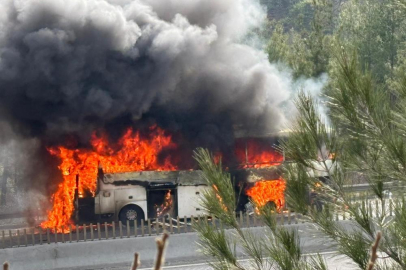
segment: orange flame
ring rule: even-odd
[[[243,168],[262,168],[279,165],[283,162],[283,155],[275,150],[271,145],[259,140],[250,139],[245,141],[245,143],[239,142],[236,146],[235,153],[237,157]]]
[[[257,207],[261,207],[265,206],[269,202],[274,202],[276,206],[277,211],[280,211],[283,207],[285,203],[284,190],[285,192],[286,185],[285,181],[281,179],[277,180],[267,180],[256,182],[254,186],[246,191],[246,194],[252,198]]]
[[[165,135],[163,130],[157,127],[151,127],[149,138],[142,138],[138,132],[128,129],[118,142],[115,148],[109,145],[107,135],[97,136],[94,133],[91,140],[92,149],[68,149],[62,146],[47,149],[51,154],[60,158],[61,162],[58,167],[63,176],[63,182],[59,185],[57,190],[52,197],[53,206],[52,210],[48,212],[48,219],[40,225],[44,228],[55,228],[59,231],[68,226],[74,209],[74,198],[76,183],[76,176],[78,173],[80,178],[79,191],[80,197],[86,190],[94,195],[96,188],[96,183],[98,164],[101,163],[105,172],[111,173],[132,171],[151,170],[176,170],[177,168],[171,164],[169,159],[164,160],[163,164],[159,163],[158,159],[158,155],[163,148],[173,147],[177,146],[172,141],[170,135]]]

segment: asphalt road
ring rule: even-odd
[[[325,252],[321,254],[326,262],[328,269],[340,269],[345,270],[360,269],[352,263],[349,259],[342,255],[339,255],[335,252]],[[163,266],[163,270],[212,270],[213,268],[206,262],[197,263],[193,262],[193,263],[174,265]],[[99,268],[80,268],[78,269],[95,270],[126,270],[131,269],[131,264],[124,264],[120,266],[119,265],[107,267]],[[251,261],[247,259],[240,259],[239,262],[242,266],[246,267],[250,266]],[[136,270],[153,270],[153,267],[141,267]]]
[[[166,266],[164,269],[182,270],[189,269],[194,270],[213,269],[206,263],[207,258],[202,255],[196,242],[198,239],[196,233],[190,233],[186,234],[177,234],[171,235],[166,255]],[[335,247],[332,242],[315,229],[315,227],[309,224],[298,224],[296,225],[287,225],[288,228],[297,229],[301,235],[302,251],[306,254],[314,254],[320,252],[324,257],[329,265],[329,269],[354,269],[349,260],[342,256],[337,256]],[[59,270],[119,270],[130,269],[131,261],[130,257],[127,262],[120,263],[89,266],[69,268],[62,268]],[[151,269],[155,256],[155,250],[148,245],[140,247],[135,251],[140,253],[141,261],[141,270]],[[253,228],[252,231],[258,237],[264,237],[264,228]],[[249,265],[249,261],[245,258],[241,249],[238,249],[237,253],[243,264]],[[349,222],[343,222],[344,226],[349,226]],[[152,237],[150,237],[152,242]]]
[[[351,262],[351,260],[342,255],[339,255],[335,252],[323,252],[319,254],[322,255],[327,265],[328,269],[354,270],[359,268]],[[192,262],[188,263],[175,265],[168,265],[163,267],[164,270],[212,270],[213,268],[206,262],[198,262],[200,263]],[[76,268],[74,269],[87,270],[126,270],[131,269],[131,264],[123,264],[121,265],[96,267],[96,268],[91,267],[81,268]],[[247,259],[238,260],[241,265],[245,267],[249,267],[251,260]],[[150,267],[145,267],[141,267],[136,270],[153,270],[152,266]],[[68,270],[74,270],[72,268]]]

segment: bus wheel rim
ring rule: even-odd
[[[136,220],[137,216],[137,212],[135,210],[131,209],[126,212],[126,216],[128,220]]]

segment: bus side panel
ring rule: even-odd
[[[178,204],[178,215],[181,217],[187,216],[188,217],[192,216],[205,215],[207,214],[203,209],[201,205],[201,197],[204,190],[209,188],[206,186],[178,186],[177,190]]]
[[[146,188],[141,186],[131,186],[131,189],[130,187],[119,189],[114,190],[115,196],[114,194],[115,200],[115,219],[118,219],[118,216],[121,209],[126,205],[131,204],[135,204],[141,207],[144,212],[145,217],[147,217],[147,204],[146,200],[147,200]]]
[[[115,215],[114,219],[117,220],[119,220],[119,215],[120,211],[124,206],[129,205],[136,205],[140,207],[143,210],[144,214],[144,219],[146,220],[148,219],[147,212],[147,201],[145,200],[139,201],[141,200],[136,200],[138,201],[117,201],[116,204],[117,202],[116,206],[117,206]]]
[[[104,190],[99,192],[99,193],[95,198],[95,214],[110,214],[114,213],[115,210],[114,205],[114,190]]]
[[[139,205],[143,208],[146,216],[147,214],[146,204],[146,189],[141,186],[130,186],[125,188],[115,189],[111,189],[101,190],[95,198],[95,214],[113,214],[117,215],[121,208],[127,204],[132,203]]]
[[[123,188],[114,190],[115,197],[115,201],[145,201],[146,199],[146,188],[141,186],[133,186],[130,188]]]

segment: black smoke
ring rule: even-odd
[[[258,3],[247,0],[28,0],[1,0],[0,8],[0,121],[12,129],[10,137],[3,133],[2,143],[12,140],[35,141],[38,150],[28,149],[26,164],[31,164],[33,169],[26,181],[40,187],[38,171],[50,166],[44,155],[44,147],[75,141],[72,147],[86,147],[93,131],[105,131],[113,142],[129,127],[142,131],[153,125],[159,126],[172,134],[179,147],[177,156],[190,161],[191,151],[198,146],[208,147],[213,150],[227,152],[233,144],[236,130],[258,130],[263,133],[276,131],[284,120],[282,108],[289,98],[288,81],[268,61],[263,52],[240,42],[250,28],[258,26],[264,18]]]
[[[4,0],[0,6],[0,11],[7,16],[0,21],[0,103],[4,111],[3,115],[19,132],[27,136],[43,138],[56,142],[68,134],[76,134],[84,140],[96,129],[106,129],[154,121],[165,128],[179,130],[197,138],[229,136],[235,126],[275,129],[281,121],[280,105],[288,98],[288,93],[275,70],[269,65],[261,52],[237,42],[250,25],[250,15],[243,9],[246,1],[156,1],[48,0]]]

